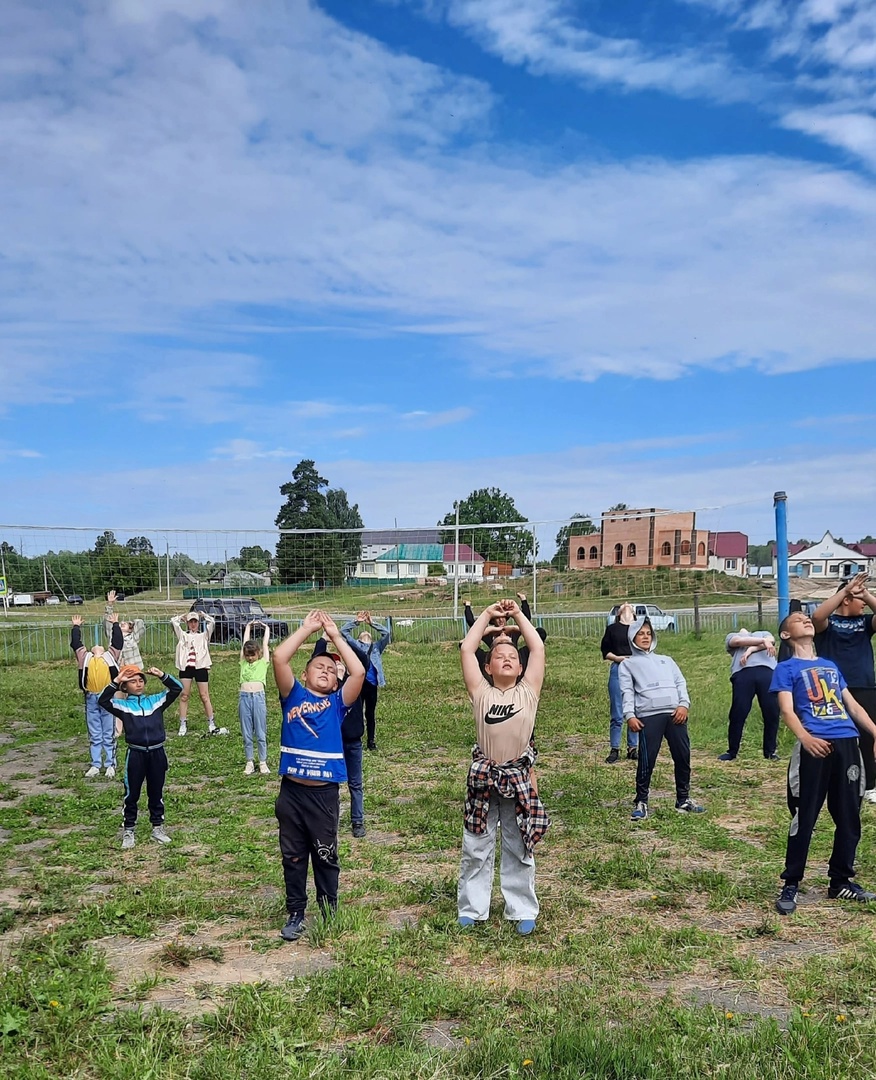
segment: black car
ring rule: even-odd
[[[79,595],[68,595],[66,602],[72,605],[80,605],[84,603],[83,597]]]
[[[274,618],[265,612],[261,604],[256,599],[240,597],[229,598],[200,598],[192,604],[191,610],[211,615],[216,621],[212,640],[238,646],[242,640],[246,624],[254,621],[266,624],[273,640],[288,637],[290,627],[286,621]],[[261,631],[257,627],[252,635],[255,640],[261,640]]]

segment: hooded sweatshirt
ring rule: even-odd
[[[641,718],[662,713],[673,712],[680,706],[689,707],[690,701],[685,680],[675,661],[668,656],[656,654],[656,637],[652,627],[652,639],[650,650],[646,651],[638,647],[634,642],[635,637],[647,620],[641,616],[629,627],[628,636],[631,648],[631,656],[619,665],[619,683],[622,695],[624,720],[634,717]]]

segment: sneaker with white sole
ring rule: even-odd
[[[122,837],[121,846],[121,850],[131,850],[135,845],[135,834],[133,829],[124,829]]]
[[[187,735],[187,725],[186,721],[181,721],[179,727],[178,736],[182,737]]]
[[[865,790],[863,797],[864,801],[871,803],[876,803],[876,788],[872,789]]]
[[[211,734],[217,731],[217,726],[213,717],[208,720],[207,731]]]
[[[688,798],[676,803],[675,810],[680,813],[689,814],[699,814],[705,811],[704,807],[695,803],[689,796]]]
[[[631,819],[634,821],[640,821],[645,820],[648,816],[648,806],[646,802],[640,802],[642,801],[636,803],[631,815]]]
[[[830,886],[828,890],[828,898],[838,900],[844,900],[860,902],[870,902],[876,900],[876,893],[865,890],[861,886],[854,882],[846,882],[835,886]]]
[[[151,834],[152,839],[163,845],[171,843],[171,838],[163,825],[158,825],[153,827]]]
[[[296,941],[303,935],[305,928],[305,920],[304,913],[295,912],[290,914],[285,924],[280,931],[280,935],[284,940],[292,942]]]
[[[252,775],[254,772],[254,764],[252,760],[247,760],[244,770],[244,775]]]
[[[93,778],[100,775],[100,768],[93,765],[85,772],[84,777],[87,778]]]
[[[270,770],[267,761],[259,761],[259,772],[264,775],[269,774]]]
[[[114,779],[116,774],[115,766],[110,765],[105,768],[105,777],[108,779]]]

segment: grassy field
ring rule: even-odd
[[[219,655],[210,684],[219,721],[233,730],[230,737],[197,738],[205,727],[198,703],[191,706],[188,738],[169,737],[168,848],[149,842],[143,811],[135,850],[119,851],[121,784],[82,778],[88,763],[82,703],[72,662],[4,669],[0,713],[0,1076],[14,1078],[375,1078],[614,1078],[620,1080],[870,1077],[876,1075],[876,913],[827,901],[825,872],[831,834],[826,814],[817,831],[798,914],[783,921],[773,910],[788,821],[784,798],[785,764],[765,762],[759,753],[760,717],[751,717],[739,759],[722,764],[729,690],[722,638],[664,637],[661,644],[680,661],[692,691],[693,794],[708,810],[694,820],[673,813],[671,764],[664,749],[654,775],[651,818],[636,826],[630,820],[633,764],[604,765],[607,743],[606,673],[594,645],[548,639],[548,672],[539,716],[540,789],[554,823],[537,854],[541,914],[534,936],[521,939],[502,918],[497,888],[491,922],[470,932],[456,927],[455,897],[464,779],[473,731],[454,645],[393,645],[385,656],[388,680],[379,709],[377,753],[365,754],[367,838],[351,840],[346,792],[342,792],[342,898],[338,919],[326,928],[313,917],[308,937],[291,946],[276,937],[285,915],[273,806],[277,777],[244,777],[241,741],[236,730],[236,663]],[[865,805],[858,871],[863,884],[876,886],[874,807]],[[269,719],[270,761],[275,768],[279,713],[273,704]],[[791,743],[783,730],[779,749],[786,762]]]

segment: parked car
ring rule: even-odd
[[[669,630],[674,632],[676,628],[676,620],[673,614],[667,613],[657,606],[652,604],[633,603],[636,618],[647,617],[655,631]],[[616,604],[610,611],[606,620],[607,624],[613,623],[620,607]]]
[[[191,610],[211,615],[216,620],[213,638],[216,642],[237,645],[242,641],[245,625],[253,620],[264,623],[268,626],[272,640],[285,638],[289,633],[289,626],[287,622],[276,618],[265,612],[261,604],[253,598],[237,597],[228,598],[200,598],[192,604]],[[258,630],[254,637],[259,638]]]
[[[76,594],[67,596],[67,603],[74,605],[80,605],[84,603],[83,597]]]

